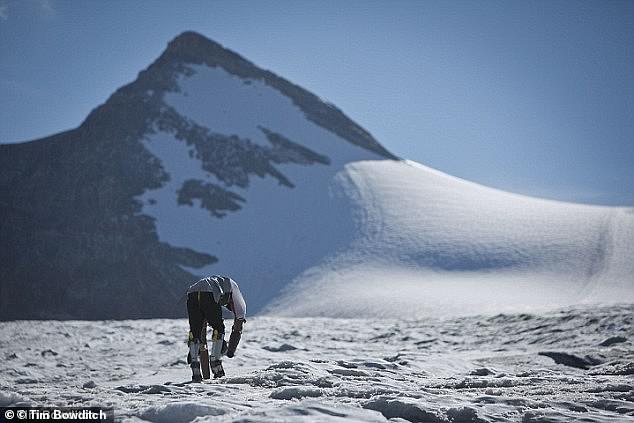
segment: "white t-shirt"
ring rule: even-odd
[[[200,280],[190,286],[187,291],[188,294],[192,292],[211,292],[216,302],[231,309],[234,315],[235,319],[246,319],[246,303],[237,283],[232,278],[215,275]]]

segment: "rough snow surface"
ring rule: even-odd
[[[187,348],[184,341],[188,323],[184,320],[0,322],[0,405],[79,406],[114,407],[117,421],[185,422],[217,421],[221,422],[338,421],[378,422],[397,421],[428,422],[625,422],[634,419],[634,331],[632,325],[633,305],[598,307],[588,305],[540,314],[503,314],[442,319],[352,319],[256,317],[247,322],[236,358],[224,360],[227,377],[198,384],[187,383],[191,373],[185,362]],[[619,338],[619,342],[603,346],[606,340]],[[585,363],[582,369],[569,365],[577,362]]]

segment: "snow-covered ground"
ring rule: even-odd
[[[21,321],[0,323],[0,405],[95,406],[114,407],[117,420],[164,422],[213,421],[268,422],[291,421],[327,421],[500,422],[511,421],[536,422],[622,422],[634,420],[634,338],[632,305],[601,307],[587,305],[539,314],[501,314],[464,317],[412,319],[356,319],[257,317],[248,320],[237,357],[225,360],[226,378],[198,384],[186,383],[191,375],[186,363],[186,320],[87,321]]]

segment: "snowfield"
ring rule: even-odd
[[[257,317],[248,320],[237,357],[225,360],[226,378],[191,385],[184,340],[188,328],[186,320],[84,321],[21,321],[0,323],[0,406],[18,405],[114,407],[116,421],[143,422],[235,421],[244,422],[315,421],[410,422],[625,422],[634,419],[634,331],[632,326],[633,306],[591,307],[568,308],[541,314],[498,314],[454,318],[398,319],[352,319]]]

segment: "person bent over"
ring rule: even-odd
[[[212,328],[211,337],[207,336],[206,348],[209,362],[214,378],[219,378],[225,375],[222,363],[222,355],[226,354],[231,359],[234,355],[241,337],[242,330],[246,315],[246,304],[237,283],[232,279],[226,276],[214,275],[202,279],[191,285],[187,291],[187,308],[190,328],[189,339],[189,351],[188,362],[191,362],[192,374],[192,381],[201,381],[203,376],[209,372],[201,372],[201,347],[205,348],[206,323]],[[234,314],[234,321],[228,345],[224,341],[225,328],[222,316],[222,306],[229,309]]]

